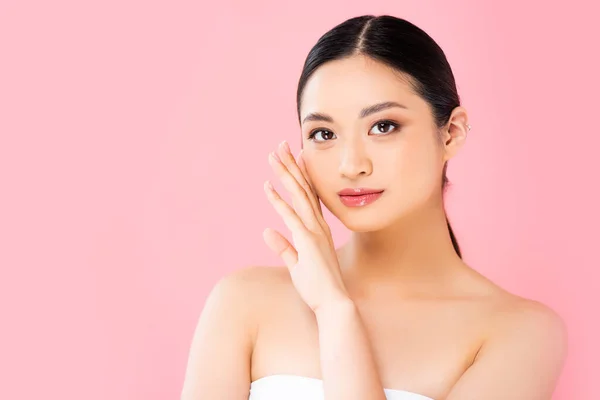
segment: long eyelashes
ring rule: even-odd
[[[331,136],[335,134],[331,130],[320,128],[318,128],[311,131],[306,139],[318,142],[323,142],[327,141],[332,140]],[[380,120],[373,124],[369,130],[370,133],[375,127],[382,125],[393,127],[392,129],[385,132],[380,132],[375,136],[384,136],[392,133],[399,128],[399,124],[393,121],[387,120]],[[315,140],[315,136],[322,131],[322,136],[329,136],[329,139],[319,140]]]
[[[387,125],[393,127],[394,129],[398,127],[398,124],[394,123],[396,122],[385,120],[375,123],[371,128],[371,130],[376,127],[380,126],[381,125]],[[381,132],[379,133],[386,134],[391,133],[386,131],[387,132]]]

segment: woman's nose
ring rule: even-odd
[[[342,176],[350,179],[354,179],[362,175],[369,176],[372,172],[372,164],[363,147],[362,144],[345,145],[341,152],[341,157],[339,167],[339,171]]]

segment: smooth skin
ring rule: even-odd
[[[268,246],[282,257],[285,267],[254,267],[240,269],[222,278],[210,293],[199,320],[192,342],[181,399],[248,399],[251,381],[270,375],[283,374],[323,379],[326,400],[385,399],[382,388],[399,389],[418,393],[437,400],[503,399],[550,400],[567,353],[567,332],[562,318],[544,304],[511,294],[474,270],[456,255],[447,231],[441,189],[442,166],[462,148],[467,136],[467,112],[458,106],[443,129],[436,128],[429,105],[412,91],[409,78],[369,58],[359,55],[323,64],[310,79],[303,94],[301,110],[303,152],[295,158],[283,142],[268,161],[293,201],[287,203],[268,183],[264,186],[267,197],[292,234],[289,242],[282,233],[267,228],[263,236]],[[365,187],[386,190],[379,199],[366,207],[350,208],[341,203],[336,192],[347,187]],[[336,249],[322,214],[320,202],[352,232],[349,242]]]

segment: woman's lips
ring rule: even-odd
[[[360,189],[345,189],[337,193],[338,194],[342,203],[347,206],[352,207],[358,207],[365,206],[372,203],[382,196],[383,190],[359,188]]]

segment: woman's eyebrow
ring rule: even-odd
[[[401,104],[392,101],[384,102],[363,108],[359,114],[359,118],[364,118],[370,115],[375,113],[386,109],[395,107],[400,108],[407,109],[407,107]],[[310,113],[303,119],[302,124],[309,121],[323,121],[332,123],[334,119],[330,116],[322,113],[314,112],[315,113]]]
[[[384,102],[373,105],[362,109],[359,115],[360,118],[364,118],[370,115],[383,110],[385,109],[397,107],[400,108],[407,109],[407,107],[403,105],[396,102],[390,101],[388,102]]]

